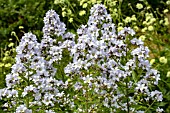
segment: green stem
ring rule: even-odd
[[[147,112],[155,102],[155,99],[153,102],[144,113],[148,113]]]
[[[128,85],[126,81],[126,96],[127,100],[125,101],[127,101],[127,105],[128,113],[130,113],[130,109],[128,108],[130,108],[129,101],[128,95],[129,97],[128,92],[129,94],[128,89]]]
[[[17,35],[15,33],[14,35],[16,38],[19,43],[20,41]]]
[[[121,15],[121,6],[123,1],[124,0],[120,1],[122,0],[119,0],[119,4],[118,13],[118,18],[120,23]]]

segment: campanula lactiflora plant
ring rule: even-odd
[[[157,86],[160,79],[160,75],[158,71],[152,68],[150,63],[147,59],[149,56],[149,50],[142,40],[135,37],[135,31],[129,27],[125,27],[118,32],[115,25],[112,21],[110,14],[108,14],[104,5],[100,4],[96,4],[91,9],[89,19],[86,25],[82,25],[77,31],[77,35],[67,31],[66,25],[60,21],[59,15],[53,10],[49,10],[44,18],[43,36],[41,42],[38,42],[36,36],[31,33],[27,33],[23,36],[19,45],[16,49],[17,54],[16,57],[16,62],[12,67],[11,73],[6,76],[6,88],[0,90],[0,99],[4,101],[3,109],[7,112],[23,113],[32,113],[36,112],[43,113],[71,112],[78,113],[82,112],[85,113],[97,112],[110,113],[133,113],[162,112],[164,111],[159,106],[159,102],[163,101],[163,96],[156,86]],[[67,52],[65,50],[70,54],[71,59],[67,66],[63,69],[65,74],[60,78],[58,74],[59,70],[55,67],[55,64],[60,65],[63,57],[63,52]]]

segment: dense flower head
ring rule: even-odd
[[[49,36],[54,35],[61,36],[65,33],[66,27],[66,25],[62,22],[61,22],[58,14],[53,10],[49,10],[46,14],[46,16],[44,18],[44,24],[45,24],[43,28],[43,31],[44,35],[48,35]]]

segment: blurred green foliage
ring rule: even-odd
[[[37,35],[38,36],[42,35],[41,34],[41,30],[43,26],[43,18],[45,14],[45,12],[51,8],[52,8],[53,1],[51,0],[0,0],[0,37],[1,47],[4,47],[9,38],[13,38],[15,37],[11,37],[11,32],[14,31],[15,31],[18,37],[20,37],[24,34],[19,30],[19,26],[23,26],[25,32],[31,31]],[[13,41],[15,41],[14,39]]]

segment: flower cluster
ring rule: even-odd
[[[57,105],[55,104],[62,105],[64,96],[64,90],[67,85],[61,80],[55,79],[57,69],[53,67],[54,62],[57,62],[62,59],[62,51],[64,48],[68,48],[74,44],[73,42],[75,35],[69,32],[67,33],[65,32],[66,28],[64,23],[61,23],[59,18],[57,14],[52,10],[48,11],[44,20],[45,25],[43,29],[44,35],[41,43],[38,42],[35,35],[31,33],[27,33],[23,36],[19,45],[16,49],[17,54],[16,57],[16,63],[12,67],[11,73],[6,76],[6,88],[0,90],[0,97],[2,100],[5,96],[8,100],[8,102],[4,104],[5,110],[8,110],[5,108],[17,108],[12,112],[20,113],[22,112],[31,113],[39,110],[40,107],[38,109],[34,109],[34,106],[41,106],[47,112],[53,113],[49,108]],[[63,36],[64,41],[59,43],[54,39],[53,40],[52,35]]]
[[[107,12],[104,6],[98,4],[91,8],[91,15],[87,24],[88,25],[83,25],[77,30],[78,36],[78,40],[71,50],[71,53],[73,57],[73,62],[69,64],[65,68],[65,73],[69,76],[72,81],[77,80],[77,82],[74,82],[73,89],[77,91],[77,90],[83,94],[76,94],[75,104],[77,98],[79,98],[83,95],[87,98],[83,101],[89,101],[85,104],[89,105],[88,112],[92,112],[93,110],[102,109],[98,107],[101,106],[111,112],[111,111],[115,112],[119,110],[129,112],[127,111],[132,111],[139,112],[133,107],[141,101],[149,102],[153,100],[162,101],[162,93],[156,90],[150,90],[151,84],[157,85],[160,79],[160,75],[158,71],[151,68],[150,62],[146,59],[149,57],[149,51],[148,47],[144,46],[144,42],[142,40],[135,38],[131,38],[136,34],[131,28],[127,27],[123,28],[120,32],[116,32],[116,28],[112,21],[111,16]],[[100,102],[98,103],[92,104],[94,100],[87,99],[93,97]],[[144,98],[136,99],[139,94]],[[80,109],[85,112],[87,111],[82,109],[82,105],[79,105]],[[89,94],[91,97],[87,97]]]
[[[43,37],[40,43],[37,41],[36,36],[31,33],[27,33],[23,36],[19,45],[16,50],[17,53],[16,58],[16,62],[12,67],[11,73],[6,76],[6,88],[0,90],[0,99],[4,99],[4,110],[9,112],[22,113],[22,112],[29,113],[40,112],[53,113],[61,111],[76,112],[102,112],[118,112],[122,111],[129,112],[143,113],[147,111],[147,107],[153,107],[149,104],[152,102],[152,106],[155,103],[163,100],[162,93],[155,89],[154,85],[158,85],[160,78],[159,72],[156,70],[151,68],[151,65],[147,59],[149,56],[149,51],[148,47],[144,46],[144,42],[140,39],[134,38],[135,34],[134,30],[129,27],[125,27],[117,33],[115,25],[112,21],[110,14],[108,14],[104,5],[96,4],[90,9],[90,16],[87,25],[82,25],[77,31],[78,40],[75,40],[75,34],[66,31],[65,24],[61,22],[57,13],[53,10],[48,11],[44,20],[45,25],[43,28]],[[65,79],[60,79],[57,74],[58,70],[55,66],[56,62],[60,65],[61,60],[66,49],[70,52],[70,56],[72,57],[72,61],[64,68],[65,75],[63,75]],[[163,111],[159,106],[156,111]],[[138,106],[139,102],[142,107]]]

